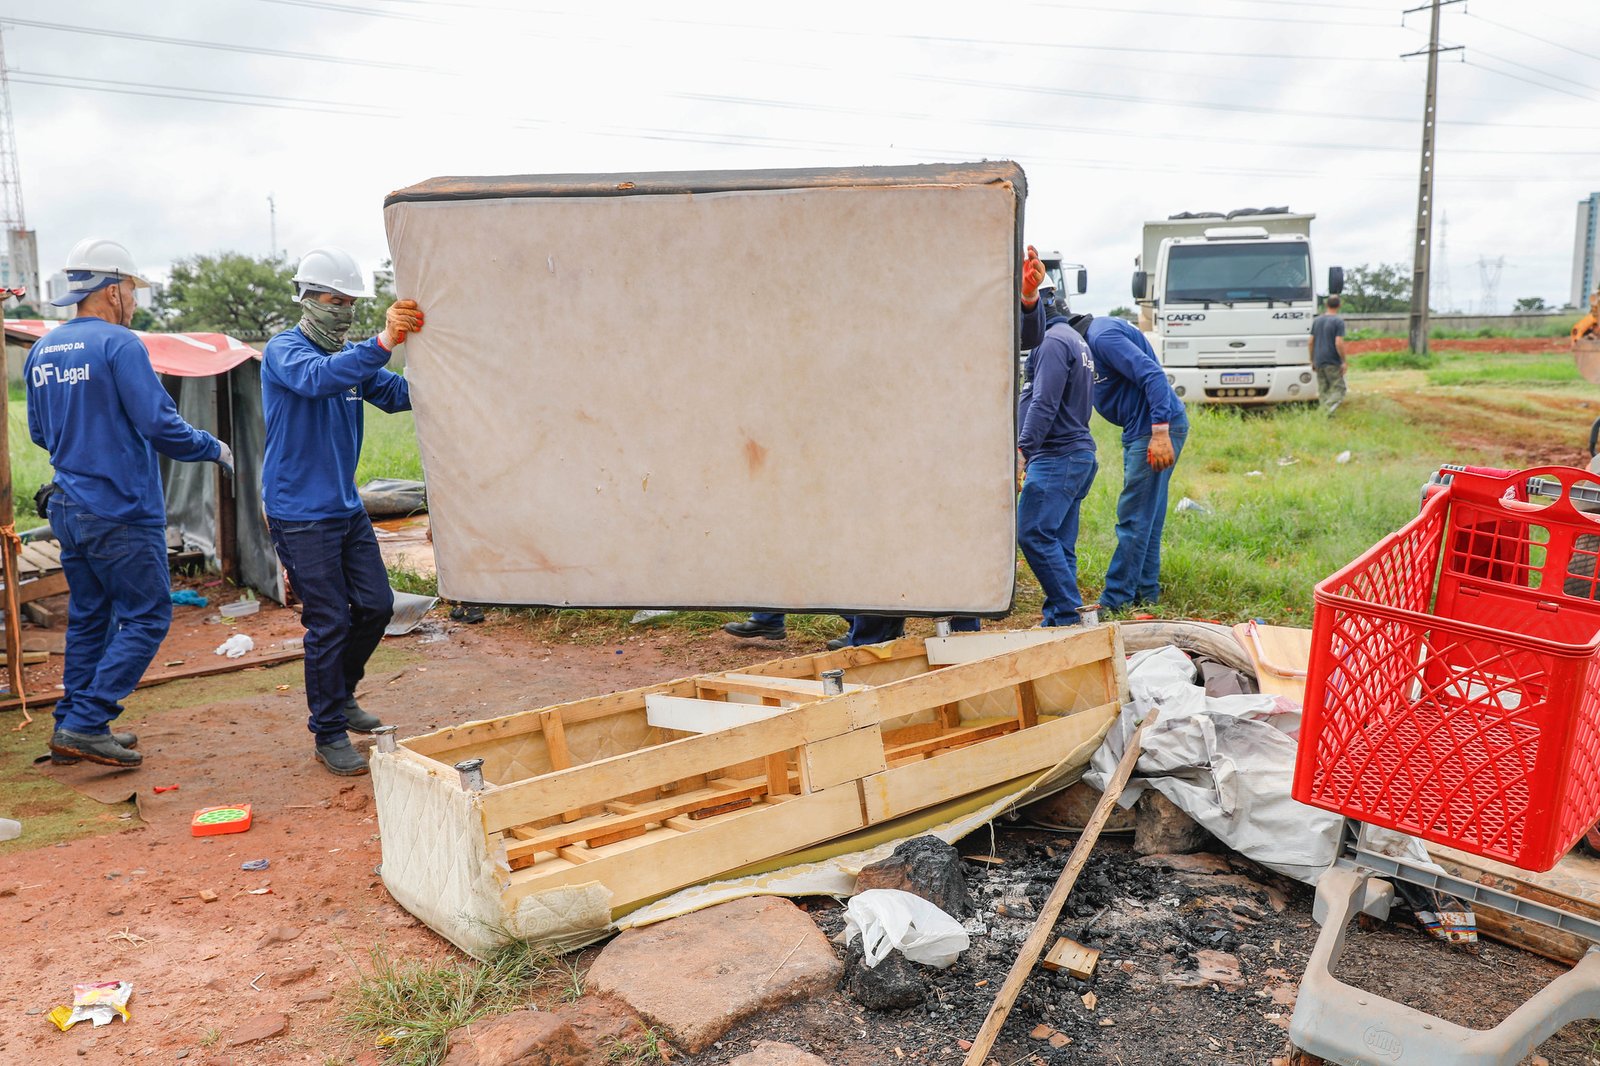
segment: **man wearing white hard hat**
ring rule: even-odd
[[[133,733],[113,733],[109,727],[155,655],[170,626],[171,609],[164,498],[157,453],[182,462],[214,461],[232,474],[232,454],[226,445],[184,421],[153,369],[146,347],[129,328],[135,307],[135,289],[149,287],[124,246],[106,239],[87,239],[74,246],[65,267],[70,291],[53,304],[77,307],[78,316],[46,334],[31,349],[24,368],[30,437],[49,452],[55,473],[44,510],[59,543],[62,566],[70,588],[62,696],[54,707],[53,762],[87,761],[129,768],[142,764]]]
[[[347,341],[356,299],[371,297],[366,276],[352,257],[339,249],[321,248],[305,254],[293,279],[303,311],[301,322],[269,340],[263,355],[262,381],[266,439],[263,473],[263,496],[273,542],[303,608],[308,727],[315,739],[315,755],[332,773],[349,776],[367,773],[366,759],[350,743],[348,731],[370,733],[383,723],[356,703],[355,691],[391,617],[393,599],[376,538],[354,485],[363,436],[363,403],[391,413],[411,409],[408,385],[404,377],[384,369],[393,348],[423,326],[423,316],[414,301],[399,300],[387,309],[385,330],[378,336],[355,344]]]

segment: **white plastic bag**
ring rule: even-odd
[[[242,633],[235,633],[215,649],[215,654],[224,655],[231,659],[240,658],[254,649],[254,643],[251,637]]]
[[[890,889],[870,889],[851,897],[846,909],[845,943],[849,944],[858,936],[863,937],[863,961],[868,968],[873,968],[894,949],[899,949],[908,960],[941,969],[949,968],[970,944],[970,938],[961,924],[933,903],[911,893]]]

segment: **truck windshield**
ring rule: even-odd
[[[1308,244],[1300,242],[1262,242],[1245,244],[1176,244],[1169,249],[1166,300],[1174,302],[1310,301],[1312,297]]]

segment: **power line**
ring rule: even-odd
[[[402,117],[402,112],[396,109],[351,102],[192,87],[179,86],[22,70],[13,68],[11,74],[14,80],[22,83],[53,87],[95,89],[98,85],[150,91],[131,95],[147,95],[178,99],[204,100],[215,97],[211,102],[249,104],[277,109],[291,109],[322,113],[391,118]]]
[[[1558,93],[1589,102],[1595,102],[1595,98],[1577,93],[1557,86],[1553,86],[1524,77],[1510,72],[1497,69],[1469,59],[1463,61],[1465,64],[1490,73],[1550,92]],[[1554,128],[1528,126],[1524,128]]]
[[[1470,18],[1556,48],[1564,50],[1588,59],[1600,60],[1600,55],[1580,50],[1565,44],[1529,33],[1519,28],[1477,15],[1468,10],[1462,13]]]
[[[1037,0],[1029,6],[1128,15],[1142,15],[1177,18],[1286,23],[1305,25],[1341,26],[1360,28],[1385,27],[1390,24],[1370,21],[1358,22],[1312,18],[1296,18],[1251,14],[1223,13],[1141,9],[1076,3],[1071,0]]]
[[[89,27],[59,24],[37,20],[21,19],[7,16],[0,20],[7,24],[32,28],[126,40],[132,40],[186,47],[355,66],[432,73],[448,73],[437,68],[421,67],[413,64],[388,62],[333,55],[274,49],[220,42],[211,42]]]
[[[1549,72],[1543,68],[1529,65],[1491,53],[1478,46],[1474,46],[1474,51],[1478,54],[1504,64],[1532,72],[1547,78],[1565,82],[1572,85],[1595,92],[1600,92],[1600,87],[1592,85]]]

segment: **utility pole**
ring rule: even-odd
[[[276,212],[274,195],[270,193],[267,199],[269,204],[270,236],[269,257],[275,260],[278,256],[278,247],[276,235]]]
[[[1402,16],[1429,9],[1431,18],[1429,45],[1426,50],[1404,54],[1403,58],[1423,54],[1428,56],[1414,253],[1414,265],[1408,335],[1411,352],[1426,355],[1429,349],[1429,296],[1435,149],[1438,54],[1442,51],[1460,51],[1462,46],[1441,49],[1439,45],[1440,10],[1443,6],[1465,0],[1432,0],[1427,6],[1409,9]]]

